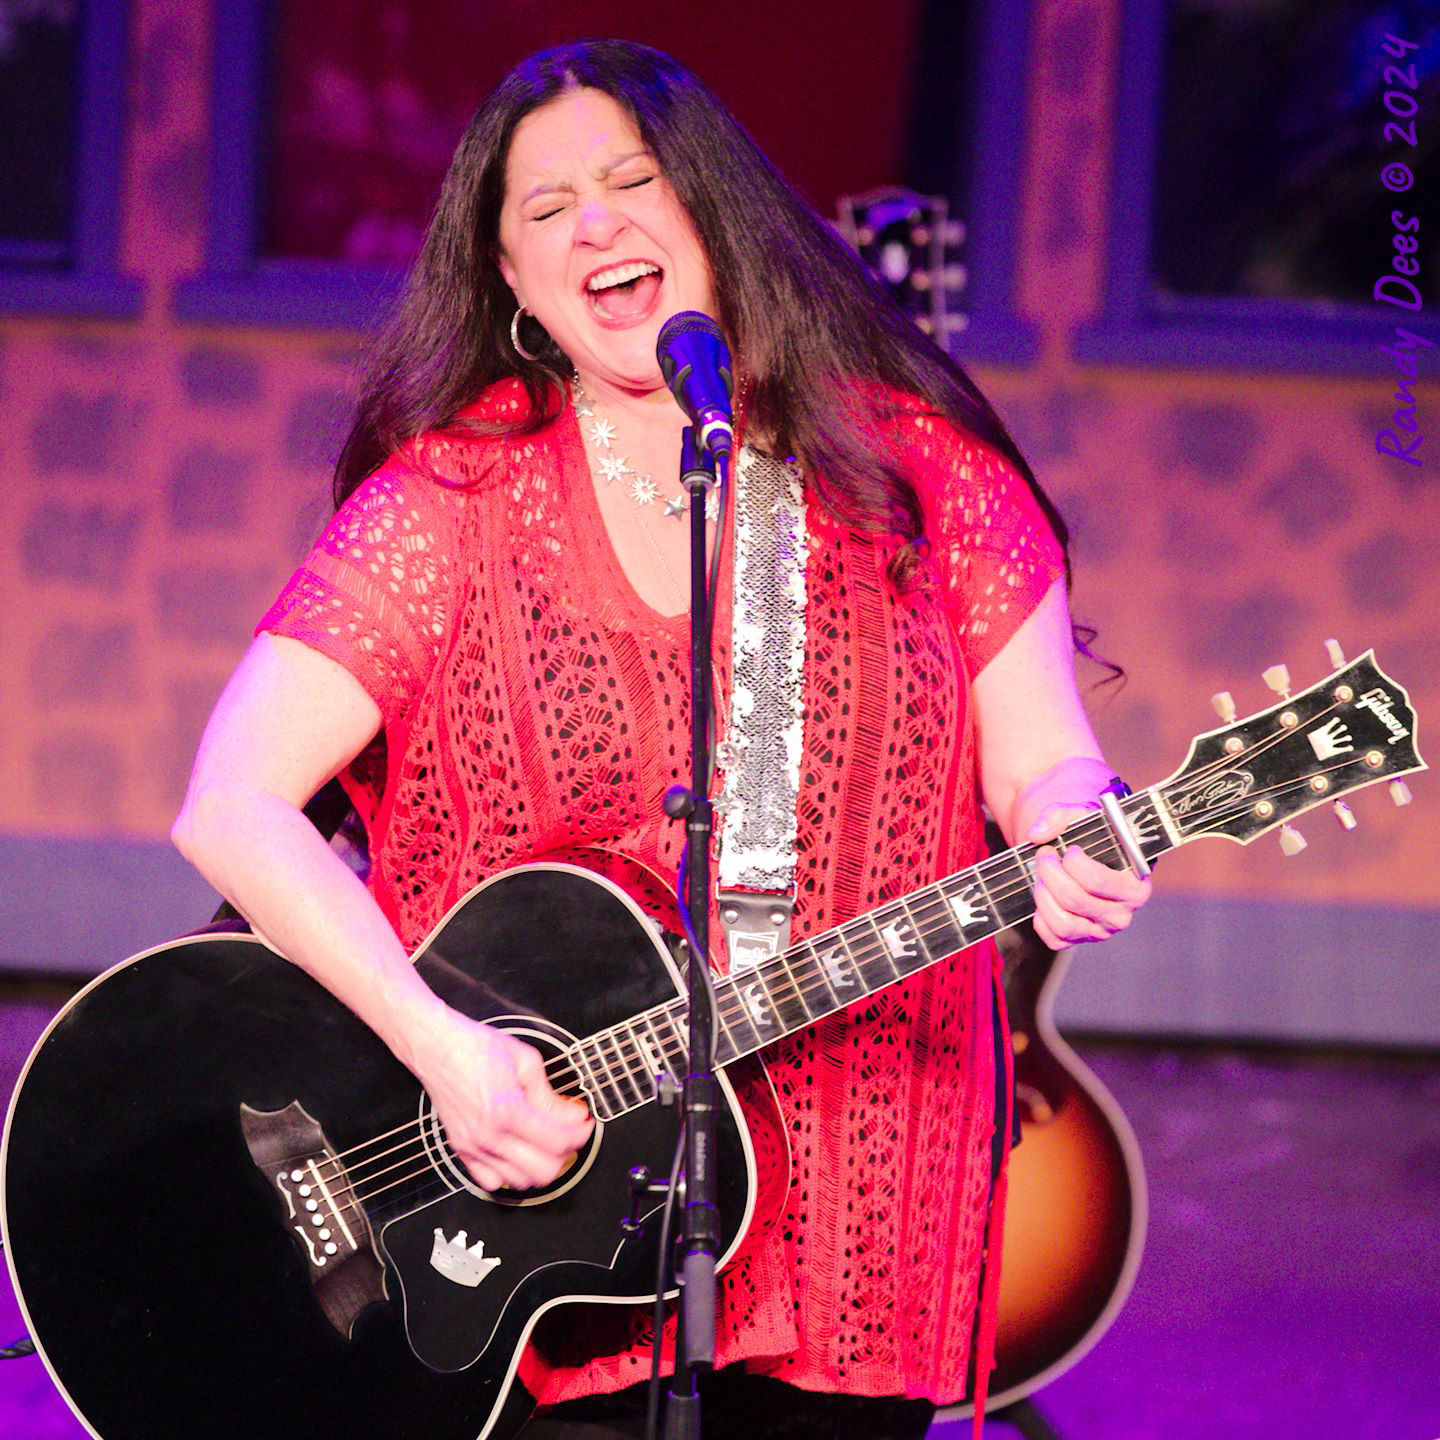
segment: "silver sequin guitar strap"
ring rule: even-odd
[[[789,946],[797,874],[797,817],[803,732],[803,678],[806,638],[806,535],[803,475],[798,466],[759,453],[742,446],[735,469],[732,655],[732,691],[728,734],[717,748],[717,762],[726,776],[717,809],[721,816],[717,889],[732,972],[772,957]]]

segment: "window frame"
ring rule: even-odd
[[[78,113],[74,165],[74,210],[70,244],[71,262],[65,269],[46,270],[31,268],[20,259],[23,246],[0,247],[0,316],[59,314],[127,318],[140,314],[144,288],[138,280],[122,275],[118,268],[126,131],[126,79],[129,69],[130,0],[86,0],[82,19],[77,84]]]
[[[1397,324],[1440,344],[1440,323],[1380,303],[1160,295],[1155,289],[1151,264],[1169,1],[1124,0],[1116,98],[1104,300],[1101,316],[1076,331],[1072,353],[1082,362],[1133,367],[1243,370],[1269,373],[1334,374],[1394,373],[1394,361],[1379,346],[1394,343]]]
[[[975,112],[968,119],[974,130],[974,147],[969,166],[969,214],[964,216],[967,238],[961,257],[967,271],[967,284],[960,303],[970,323],[951,338],[947,348],[961,360],[1023,367],[1033,364],[1039,352],[1039,329],[1017,309],[1022,192],[1021,183],[989,184],[991,177],[1019,177],[1024,173],[1029,122],[1030,88],[1026,82],[1033,52],[1035,6],[982,0],[980,18],[981,48]]]
[[[213,56],[211,162],[206,269],[176,288],[177,316],[190,321],[360,331],[371,326],[398,292],[405,272],[386,267],[258,258],[265,88],[273,11],[272,1],[217,0]],[[1028,364],[1039,350],[1034,327],[1014,311],[1020,198],[1017,186],[976,186],[978,202],[966,219],[968,238],[963,257],[972,279],[961,300],[971,322],[952,339],[951,348],[965,359]],[[973,174],[1018,175],[1025,150],[1025,87],[1016,78],[1025,75],[1032,25],[1029,8],[982,0],[983,52]]]

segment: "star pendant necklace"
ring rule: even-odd
[[[660,487],[649,474],[641,474],[628,464],[628,458],[618,453],[615,423],[599,413],[576,373],[572,377],[573,404],[583,433],[594,450],[601,478],[606,485],[620,484],[638,505],[646,510],[660,501]],[[689,496],[682,487],[672,498],[662,501],[664,515],[680,521],[691,506]],[[713,523],[718,512],[718,495],[713,487],[706,495],[706,520]],[[646,533],[669,576],[669,570],[647,526]]]

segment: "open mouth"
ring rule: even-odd
[[[612,324],[626,324],[644,318],[654,306],[663,278],[663,270],[652,262],[640,260],[630,260],[606,267],[588,276],[584,288],[586,297],[597,317]]]

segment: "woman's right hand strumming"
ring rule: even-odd
[[[592,1132],[594,1123],[584,1103],[558,1094],[549,1083],[539,1051],[496,1028],[446,1008],[409,1038],[410,1065],[433,1102],[450,1144],[478,1184],[486,1190],[535,1188],[556,1180]]]

